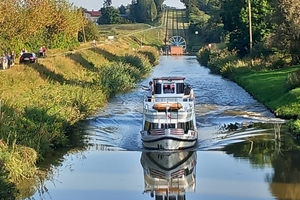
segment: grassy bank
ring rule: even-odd
[[[1,117],[0,126],[0,165],[3,172],[0,176],[0,182],[4,189],[0,187],[0,198],[11,198],[16,196],[13,189],[20,189],[22,180],[27,180],[34,176],[37,172],[36,164],[52,153],[56,149],[70,146],[68,129],[76,122],[96,112],[99,108],[104,107],[109,99],[117,93],[124,92],[132,89],[143,77],[147,76],[158,61],[158,54],[156,48],[148,47],[133,49],[132,44],[121,41],[115,41],[100,44],[95,48],[86,48],[67,53],[55,52],[55,57],[48,54],[48,58],[40,58],[37,63],[29,65],[17,65],[5,71],[0,72]],[[7,193],[8,187],[11,193]]]
[[[212,49],[204,48],[198,52],[197,59],[201,64],[210,68],[213,73],[217,73],[237,83],[241,86],[255,98],[276,114],[278,117],[290,120],[289,125],[291,132],[297,135],[300,135],[300,75],[299,77],[300,66],[296,66],[288,67],[283,60],[288,58],[279,57],[275,56],[264,60],[262,59],[248,59],[240,60],[235,53],[228,52],[219,45],[213,45]]]

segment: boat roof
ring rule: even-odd
[[[167,81],[171,81],[175,80],[176,81],[180,80],[184,81],[185,79],[185,77],[177,76],[170,76],[168,77],[159,77],[153,78],[153,81],[159,81],[157,80]]]

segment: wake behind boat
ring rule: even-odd
[[[145,97],[143,103],[143,128],[141,132],[142,140],[144,147],[152,149],[161,149],[172,150],[189,148],[195,146],[198,138],[195,116],[195,97],[192,88],[185,83],[185,77],[161,77],[153,79],[153,95],[150,97]]]

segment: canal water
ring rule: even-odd
[[[156,199],[161,200],[197,200],[201,199],[240,200],[300,199],[300,156],[297,144],[289,134],[283,120],[276,118],[273,114],[238,85],[219,76],[211,74],[208,68],[200,66],[195,57],[189,56],[174,57],[168,56],[161,56],[160,64],[153,69],[153,73],[139,84],[134,90],[125,94],[120,94],[111,100],[105,108],[77,125],[75,133],[84,136],[83,147],[67,153],[48,167],[48,173],[34,189],[33,195],[26,199],[43,200],[138,200]],[[145,93],[139,85],[146,85],[151,78],[159,76],[185,76],[188,83],[193,87],[196,97],[196,117],[199,136],[196,148],[186,151],[150,151],[143,148],[139,132],[142,125],[142,100]]]

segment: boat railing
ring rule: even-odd
[[[144,96],[144,102],[151,102],[155,103],[164,102],[170,102],[168,103],[175,102],[173,103],[180,102],[195,102],[195,98],[189,95],[185,95],[182,99],[182,97],[154,97],[153,95],[151,99],[150,99],[146,96]]]
[[[170,131],[170,135],[184,135],[185,133],[184,134],[184,129],[171,128]],[[166,133],[165,134],[165,129],[153,129],[149,131],[150,135],[165,135]]]

